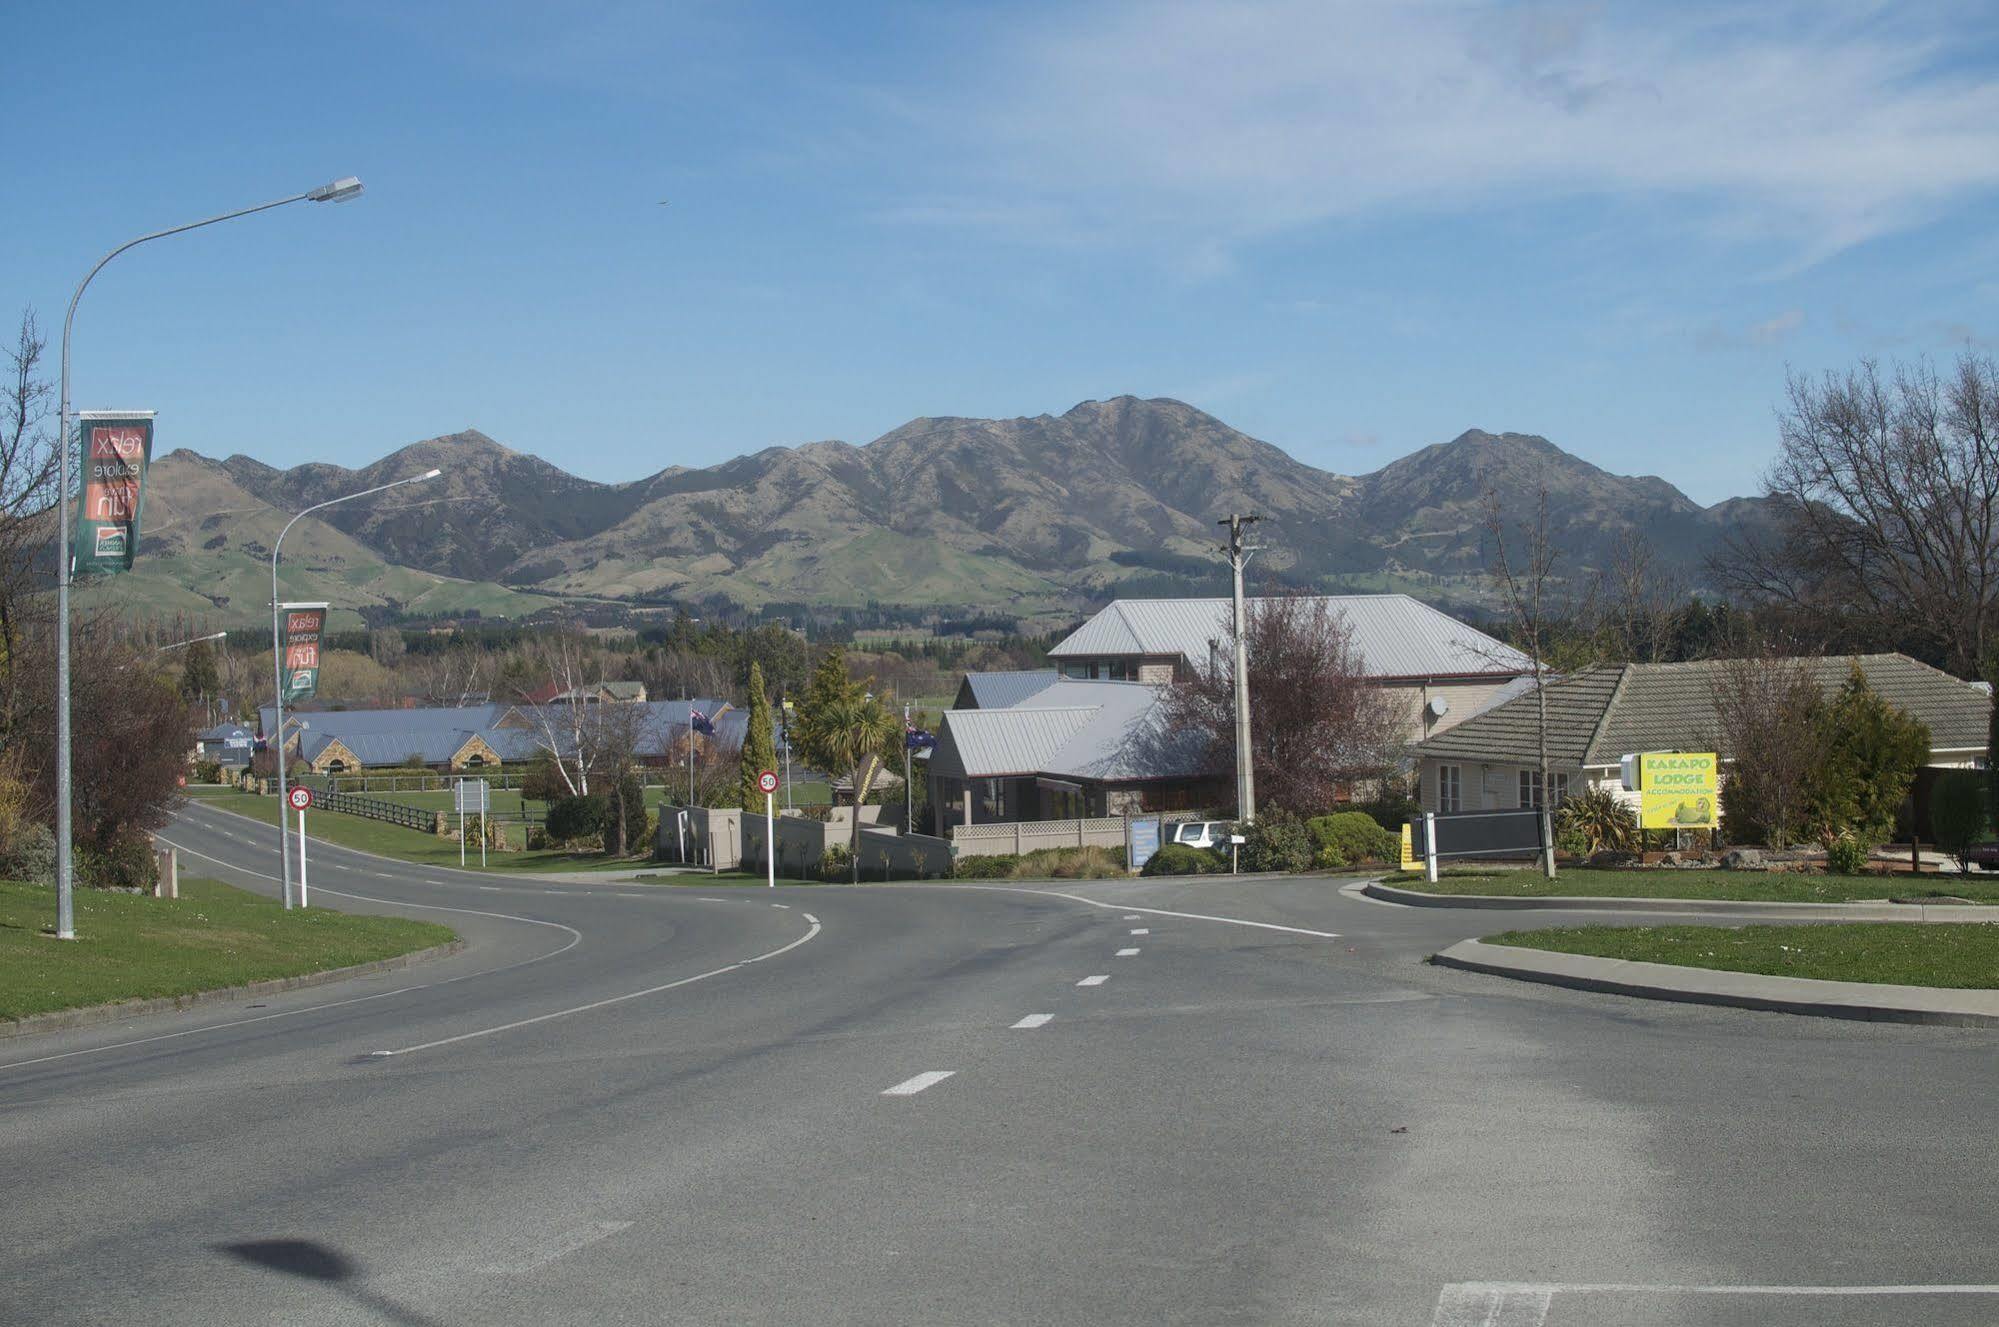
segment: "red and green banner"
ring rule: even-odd
[[[289,603],[282,606],[284,703],[289,704],[312,697],[316,692],[327,607],[326,603]]]
[[[80,575],[126,571],[133,566],[139,534],[145,479],[153,441],[154,412],[81,412],[78,416],[81,484],[73,550],[73,573]]]

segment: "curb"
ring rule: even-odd
[[[129,1000],[33,1014],[21,1019],[0,1019],[0,1040],[54,1031],[87,1027],[134,1017],[236,1001],[245,997],[281,993],[406,968],[417,963],[454,955],[466,947],[461,939],[420,950],[366,963],[283,978],[268,979],[240,986],[216,988],[184,995]]]
[[[1999,905],[1899,904],[1884,902],[1848,902],[1806,903],[1773,901],[1557,896],[1444,895],[1398,888],[1371,880],[1360,892],[1379,901],[1411,907],[1501,910],[1562,910],[1642,913],[1717,913],[1753,917],[1828,920],[1918,922],[1999,921]]]
[[[1429,961],[1434,965],[1569,988],[1643,998],[1854,1020],[1932,1025],[1999,1027],[1999,991],[1980,991],[1797,978],[1705,969],[1488,944],[1468,939],[1438,952]]]

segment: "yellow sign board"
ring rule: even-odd
[[[1640,825],[1646,829],[1679,829],[1714,828],[1718,823],[1718,767],[1716,753],[1647,752],[1639,756]]]
[[[1414,856],[1412,826],[1406,822],[1401,826],[1401,843],[1400,868],[1405,871],[1420,869],[1423,864]]]

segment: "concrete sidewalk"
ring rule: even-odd
[[[1719,1005],[1855,1020],[1971,1026],[1999,1026],[1999,990],[1965,990],[1782,977],[1588,956],[1465,940],[1432,956],[1436,965],[1559,986],[1652,999]]]

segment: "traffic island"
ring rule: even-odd
[[[1808,926],[1577,927],[1506,933],[1452,945],[1431,958],[1442,966],[1566,987],[1638,997],[1874,1021],[1999,1027],[1999,927],[1984,923],[1846,923]]]
[[[1861,920],[1999,919],[1999,880],[1956,876],[1929,888],[1907,878],[1671,868],[1560,869],[1553,881],[1529,870],[1456,870],[1429,884],[1417,873],[1393,873],[1369,883],[1364,892],[1377,900],[1411,906],[1498,909],[1565,909],[1643,912],[1705,910]]]
[[[273,991],[406,963],[421,955],[456,949],[457,937],[448,927],[396,917],[338,913],[321,908],[285,910],[278,902],[209,879],[182,877],[178,900],[87,888],[75,891],[77,940],[59,942],[49,932],[55,897],[48,887],[0,881],[0,1036],[107,1020],[234,994]]]

